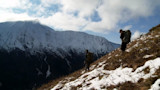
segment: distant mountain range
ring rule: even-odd
[[[115,43],[110,42],[104,38],[87,34],[82,32],[66,31],[56,31],[49,27],[41,24],[39,22],[31,21],[18,21],[16,22],[8,22],[0,23],[0,83],[2,84],[0,88],[5,89],[10,89],[14,90],[21,89],[30,89],[48,81],[64,75],[66,75],[70,73],[83,67],[83,63],[85,58],[85,50],[87,49],[95,54],[94,57],[96,59],[120,46],[117,44],[113,44]]]

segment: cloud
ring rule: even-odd
[[[51,16],[46,18],[42,18],[40,19],[41,23],[45,24],[50,25],[52,26],[53,24],[54,28],[56,28],[64,30],[73,30],[80,31],[80,28],[82,28],[86,25],[87,21],[83,18],[78,17],[80,18],[78,18],[73,15],[64,13],[63,12],[60,12],[56,13]]]
[[[49,7],[54,4],[60,4],[61,0],[41,0],[41,5],[43,5],[45,7]]]
[[[131,40],[134,40],[140,37],[140,35],[144,34],[143,33],[138,31],[139,30],[135,31],[131,38]]]
[[[22,21],[29,20],[33,20],[37,18],[29,16],[27,13],[22,13],[18,14],[11,11],[6,11],[0,10],[0,14],[1,12],[0,17],[8,17],[6,18],[0,18],[0,22],[11,21],[16,21],[20,20]]]
[[[129,26],[126,26],[122,29],[127,30],[128,30],[132,28],[132,25],[127,25]]]
[[[99,3],[99,0],[62,0],[61,4],[63,5],[62,11],[63,10],[65,12],[73,12],[78,11],[79,12],[79,16],[82,17],[89,16],[94,13],[94,11]]]
[[[155,6],[152,6],[152,5],[151,1],[147,0],[140,0],[142,1],[136,0],[129,0],[131,1],[125,0],[103,0],[103,3],[96,9],[98,13],[102,20],[103,21],[98,22],[94,23],[96,22],[90,22],[86,27],[86,29],[90,29],[91,30],[103,32],[107,30],[113,30],[117,28],[119,23],[124,23],[130,20],[132,20],[139,17],[146,17],[152,15],[153,11]]]
[[[11,0],[13,1],[7,0],[0,0],[0,9],[9,9],[16,8],[27,9],[30,5],[31,4],[29,0]]]
[[[11,0],[13,1],[7,0],[1,0],[0,3],[0,7],[3,8],[9,8],[16,7],[20,5],[20,0]]]
[[[1,21],[14,20],[22,20],[37,19],[44,24],[50,25],[56,29],[56,28],[64,30],[82,30],[80,31],[90,30],[96,32],[102,32],[100,33],[108,32],[114,30],[118,28],[122,28],[120,25],[125,23],[131,20],[138,19],[138,18],[151,16],[154,12],[155,8],[157,8],[160,3],[160,1],[158,0],[106,0],[42,0],[38,3],[36,4],[34,3],[30,0],[12,0],[12,3],[8,0],[0,0],[0,12],[4,12],[0,15],[4,19],[0,18]],[[22,9],[25,11],[18,14],[13,11],[14,8]],[[95,12],[99,17],[97,21],[93,19]],[[128,29],[132,28],[132,24],[128,26],[124,27],[124,29]],[[60,7],[56,7],[56,5],[58,6]]]

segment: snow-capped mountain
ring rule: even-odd
[[[19,21],[20,22],[12,22],[0,23],[0,40],[1,40],[0,44],[0,48],[3,48],[9,51],[13,49],[17,48],[24,51],[27,50],[28,50],[33,53],[35,51],[41,51],[45,50],[55,52],[59,54],[61,53],[56,50],[59,48],[60,48],[67,53],[68,53],[69,50],[73,49],[80,53],[84,52],[87,49],[92,52],[97,53],[95,54],[102,53],[106,53],[106,51],[109,52],[115,49],[114,44],[111,43],[107,40],[101,37],[90,35],[87,34],[82,32],[64,31],[55,31],[52,29],[37,22],[31,21],[27,21],[23,22]]]
[[[8,22],[0,23],[0,82],[1,84],[0,89],[13,89],[11,90],[18,89],[30,89],[48,81],[64,75],[66,75],[70,73],[83,67],[84,65],[83,63],[85,59],[85,50],[87,49],[92,52],[94,53],[94,60],[111,51],[118,47],[119,45],[110,42],[104,38],[87,34],[82,32],[66,31],[56,31],[46,26],[34,21],[20,21],[16,22]]]

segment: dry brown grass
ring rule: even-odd
[[[108,87],[107,86],[107,90],[113,90],[115,88],[119,90],[140,90],[140,89],[137,84],[130,82],[126,82],[122,84],[118,84],[117,86],[110,85],[112,86]]]
[[[147,74],[150,72],[150,68],[148,67],[144,69],[144,73]]]
[[[49,90],[59,83],[59,81],[64,81],[60,83],[64,84],[67,83],[67,82],[75,80],[77,78],[83,74],[81,73],[84,69],[85,68],[81,69],[70,74],[59,78],[49,82],[50,83],[45,84],[38,88],[36,89],[39,90],[45,90],[43,89],[48,90]],[[59,89],[61,89],[60,87]],[[73,90],[74,90],[74,89],[73,88]]]
[[[149,32],[151,32],[155,30],[160,28],[160,24],[150,29]]]

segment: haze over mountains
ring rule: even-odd
[[[0,74],[1,72],[0,79],[0,83],[2,84],[0,88],[5,89],[29,89],[35,86],[37,86],[48,81],[56,78],[70,73],[74,71],[83,67],[83,63],[85,58],[85,50],[87,49],[95,54],[95,60],[105,54],[120,46],[117,44],[113,44],[115,43],[110,42],[104,38],[87,34],[82,32],[64,31],[56,31],[44,25],[42,25],[38,22],[32,21],[18,21],[16,22],[8,22],[0,23]]]

